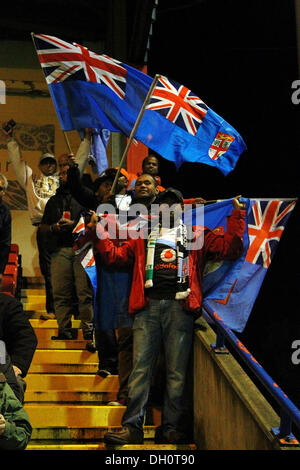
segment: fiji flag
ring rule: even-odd
[[[78,44],[72,44],[52,36],[39,34],[33,36],[39,60],[45,75],[61,126],[64,131],[79,130],[88,127],[108,130],[114,132],[121,132],[127,136],[130,135],[154,79],[140,71],[105,55],[99,55]],[[167,159],[174,162],[178,168],[183,162],[198,162],[216,167],[226,175],[233,170],[241,153],[246,149],[243,139],[235,129],[211,109],[189,89],[165,77],[160,77],[134,136],[138,140]]]
[[[229,280],[230,286],[225,297],[218,295],[218,285],[215,289],[207,291],[204,296],[204,302],[208,304],[222,319],[229,328],[241,333],[244,329],[268,269],[288,220],[295,206],[296,201],[276,200],[255,200],[251,199],[249,208],[248,221],[249,246],[245,257],[236,276]],[[207,279],[211,274],[211,269],[209,265],[206,273]]]
[[[250,200],[246,198],[240,198],[240,201],[246,204],[245,230],[243,236],[243,243],[244,247],[243,252],[237,260],[233,261],[228,261],[208,262],[205,267],[202,287],[204,299],[212,298],[222,299],[226,298],[244,263],[249,246],[248,225],[248,215],[251,205]],[[233,199],[228,199],[204,206],[184,212],[183,216],[183,220],[186,225],[202,225],[212,230],[217,234],[221,234],[225,232],[227,228],[227,218],[231,215],[233,208]]]

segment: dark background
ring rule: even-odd
[[[173,185],[182,190],[186,197],[201,196],[207,199],[226,198],[241,194],[246,197],[294,198],[299,196],[299,106],[292,103],[292,82],[298,78],[296,22],[293,0],[159,0],[151,37],[147,63],[148,73],[153,76],[158,72],[187,86],[210,107],[238,130],[244,139],[248,149],[240,158],[234,171],[225,178],[219,170],[200,164],[184,164],[177,173],[174,164],[161,159],[162,185]],[[37,1],[19,1],[1,6],[0,29],[0,40],[31,40],[30,32],[50,34],[66,40],[84,44],[89,41],[104,41],[104,52],[131,65],[143,66],[154,0],[133,0]],[[296,405],[300,408],[300,365],[292,364],[292,342],[300,339],[299,277],[300,249],[299,202],[289,221],[244,332],[238,336],[254,356]]]

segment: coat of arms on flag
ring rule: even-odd
[[[209,155],[212,160],[215,160],[225,153],[229,148],[231,144],[235,139],[232,135],[226,134],[222,132],[218,132],[208,152]]]

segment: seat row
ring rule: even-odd
[[[19,246],[16,244],[11,244],[9,256],[8,261],[5,267],[2,279],[2,285],[1,292],[16,298],[20,298],[21,285],[22,271],[22,261],[21,256],[19,253]]]

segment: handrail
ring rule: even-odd
[[[274,398],[280,406],[282,411],[281,416],[280,428],[272,428],[273,433],[279,438],[281,443],[286,445],[290,444],[294,444],[298,445],[299,443],[291,433],[291,426],[292,422],[300,429],[300,411],[281,389],[274,381],[235,335],[218,314],[205,301],[202,306],[205,311],[214,322],[221,333],[229,342],[234,348],[242,359],[246,363],[263,385]],[[219,346],[221,343],[220,338],[217,333],[217,342]]]

